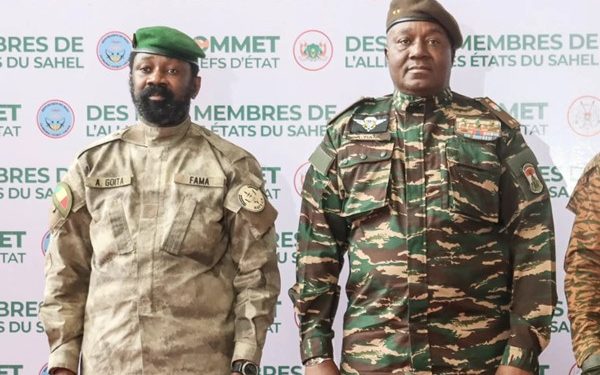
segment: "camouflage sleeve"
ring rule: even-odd
[[[225,199],[225,206],[229,211],[227,218],[230,244],[229,249],[231,256],[237,267],[237,273],[233,280],[236,295],[234,304],[235,324],[235,344],[232,362],[243,358],[260,364],[267,331],[274,318],[277,299],[280,289],[280,279],[277,265],[275,232],[274,223],[278,214],[262,192],[263,184],[260,167],[254,158],[246,157],[234,163],[228,194]]]
[[[564,263],[566,275],[565,280],[565,289],[568,305],[569,318],[571,323],[573,348],[577,363],[581,367],[593,355],[600,356],[600,192],[600,168],[594,168],[580,178],[568,206],[576,215]]]
[[[517,367],[536,373],[539,365],[538,356],[549,343],[551,322],[554,308],[557,301],[555,279],[555,245],[552,212],[549,194],[537,166],[536,158],[525,142],[518,128],[503,130],[503,137],[500,146],[503,171],[500,184],[501,198],[502,231],[509,248],[509,259],[512,266],[512,298],[510,310],[510,336],[500,364]]]
[[[332,323],[336,312],[340,290],[338,283],[339,274],[343,264],[345,220],[337,215],[341,209],[341,202],[339,195],[334,146],[335,131],[330,127],[327,134],[311,158],[311,166],[306,175],[302,195],[302,201],[298,232],[297,282],[289,291],[300,325],[301,347],[301,357],[303,362],[314,357],[333,357],[332,340],[333,336]]]
[[[50,219],[51,239],[45,262],[45,289],[40,315],[48,338],[51,351],[48,366],[49,370],[59,367],[66,368],[77,373],[83,332],[84,316],[90,276],[92,250],[89,231],[91,217],[85,205],[84,190],[81,168],[76,162],[70,169],[54,193]]]

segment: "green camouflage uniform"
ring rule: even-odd
[[[51,347],[49,368],[62,367],[76,370],[81,352],[82,372],[86,374],[147,374],[229,374],[232,359],[245,359],[259,363],[267,330],[273,319],[276,299],[279,290],[274,223],[276,212],[256,188],[262,188],[261,168],[250,154],[187,120],[176,127],[160,128],[139,124],[113,135],[84,151],[73,164],[54,195],[55,205],[51,220],[52,240],[46,260],[46,287],[41,316]]]
[[[440,374],[472,374],[493,373],[500,364],[511,365],[535,372],[538,367],[538,355],[548,345],[552,312],[556,301],[553,223],[549,195],[536,169],[537,162],[520,133],[517,122],[498,108],[491,110],[478,101],[445,90],[429,100],[398,94],[382,98],[362,100],[333,120],[322,143],[311,157],[311,167],[306,175],[299,229],[297,283],[289,290],[300,320],[302,360],[317,356],[332,356],[332,323],[339,297],[338,280],[345,252],[348,256],[349,276],[346,285],[348,304],[345,311],[341,371],[345,374],[433,373]]]
[[[576,214],[571,236],[565,260],[565,289],[567,297],[569,316],[572,329],[573,348],[575,353],[577,364],[585,369],[596,367],[594,374],[600,374],[600,153],[588,165],[573,192],[568,208]]]

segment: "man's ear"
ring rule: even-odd
[[[202,77],[198,76],[194,78],[194,91],[192,97],[193,98],[195,98],[198,94],[201,87],[201,78]]]

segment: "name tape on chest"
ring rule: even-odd
[[[132,176],[118,176],[116,177],[90,177],[86,178],[86,186],[92,188],[97,188],[101,189],[106,188],[113,188],[131,185],[132,181]]]
[[[202,176],[183,174],[176,174],[174,178],[174,182],[180,184],[196,186],[205,187],[223,187],[225,180],[223,177],[207,176]]]
[[[490,141],[499,138],[501,133],[501,122],[497,120],[476,118],[458,117],[457,116],[455,124],[455,132],[463,136],[464,137],[479,140]]]

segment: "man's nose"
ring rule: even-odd
[[[147,82],[149,84],[164,84],[165,82],[166,75],[160,70],[159,69],[155,69],[148,77]]]
[[[422,40],[415,40],[411,46],[410,51],[410,56],[414,58],[424,57],[429,56],[429,51],[427,47],[427,42]]]

